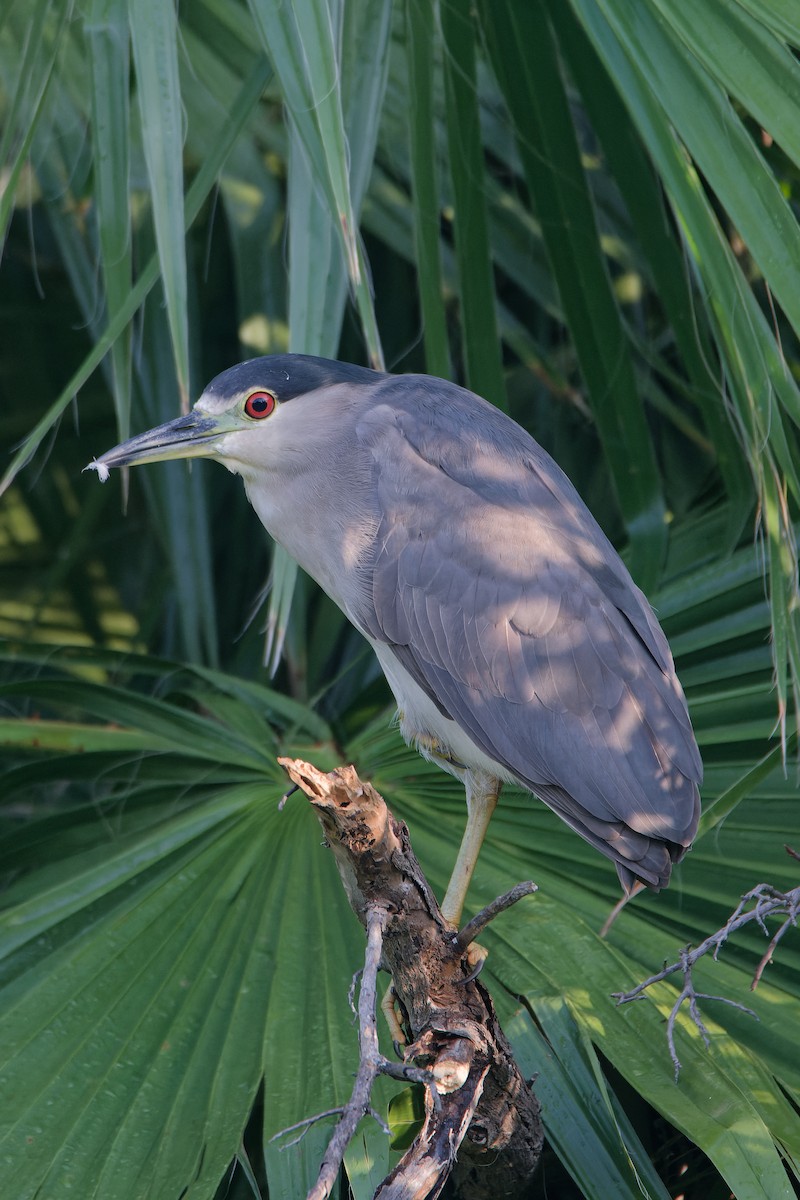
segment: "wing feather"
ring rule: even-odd
[[[538,794],[589,841],[618,861],[623,879],[629,870],[659,885],[696,830],[701,763],[667,642],[650,607],[564,474],[520,428],[482,401],[448,385],[440,385],[430,408],[410,403],[406,376],[387,383],[396,385],[391,409],[371,410],[358,433],[373,449],[375,498],[381,517],[367,569],[369,598],[358,618],[371,637],[390,644],[410,673],[488,756]]]

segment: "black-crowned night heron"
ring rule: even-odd
[[[133,438],[91,463],[105,480],[109,468],[177,458],[211,457],[242,476],[247,494],[265,528],[325,590],[372,645],[398,703],[403,736],[465,784],[469,819],[442,911],[457,925],[475,862],[503,781],[522,783],[614,864],[627,891],[637,879],[657,889],[666,884],[697,830],[701,761],[667,641],[644,595],[562,471],[524,430],[485,400],[446,381],[421,375],[392,376],[351,365],[300,355],[276,355],[239,364],[214,378],[189,414]]]

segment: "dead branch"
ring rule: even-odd
[[[711,952],[715,961],[728,938],[746,925],[756,922],[765,935],[770,936],[766,923],[768,917],[781,916],[785,917],[771,940],[754,973],[750,990],[755,990],[781,939],[791,927],[796,927],[800,908],[800,886],[783,893],[763,882],[745,893],[725,924],[694,949],[688,946],[681,951],[678,959],[627,992],[613,994],[619,1005],[641,998],[648,988],[680,971],[682,975],[682,988],[671,1010],[667,1023],[667,1041],[677,1080],[681,1066],[675,1047],[674,1034],[676,1020],[683,1005],[688,1004],[690,1016],[708,1048],[710,1043],[708,1033],[700,1014],[699,1001],[717,1001],[738,1009],[757,1019],[757,1015],[752,1009],[727,997],[698,992],[695,988],[692,975],[693,967],[701,958]],[[799,857],[787,846],[787,852],[793,857]]]
[[[444,922],[437,902],[411,849],[406,826],[391,815],[382,798],[349,767],[325,775],[307,762],[280,759],[289,776],[310,798],[335,858],[350,905],[367,931],[367,950],[359,997],[360,1063],[351,1099],[343,1110],[309,1200],[325,1200],[359,1119],[368,1111],[371,1087],[378,1073],[424,1082],[425,1114],[422,1129],[408,1151],[376,1192],[375,1200],[418,1200],[439,1195],[449,1176],[461,1200],[526,1196],[543,1145],[538,1103],[517,1068],[486,989],[472,975],[466,950],[476,928],[483,928],[491,917],[534,889],[526,884],[491,905],[460,935]],[[375,1020],[375,980],[378,964],[390,973],[408,1040],[402,1064],[391,1062],[379,1053]]]
[[[527,881],[518,884],[508,892],[497,898],[483,909],[464,926],[457,936],[454,944],[463,951],[467,950],[471,943],[477,939],[489,923],[498,915],[526,896],[533,894],[538,890],[536,884]]]

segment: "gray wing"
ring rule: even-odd
[[[591,843],[616,862],[624,884],[636,877],[661,887],[697,830],[701,762],[667,643],[648,603],[566,477],[538,445],[497,410],[458,388],[440,385],[410,402],[409,377],[401,377],[387,393],[393,414],[367,415],[359,433],[372,447],[380,522],[364,577],[365,604],[362,620],[371,636],[388,644],[412,676],[487,754],[535,792]]]

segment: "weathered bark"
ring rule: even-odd
[[[463,941],[447,923],[411,849],[406,825],[394,818],[378,793],[349,766],[326,775],[304,762],[281,759],[282,766],[311,800],[336,861],[351,906],[364,926],[374,925],[374,911],[383,909],[381,964],[391,975],[409,1042],[404,1051],[404,1062],[429,1072],[424,1126],[411,1148],[376,1193],[376,1200],[418,1200],[439,1195],[450,1174],[460,1200],[525,1197],[541,1151],[542,1133],[538,1102],[518,1070],[486,989],[473,974]]]

